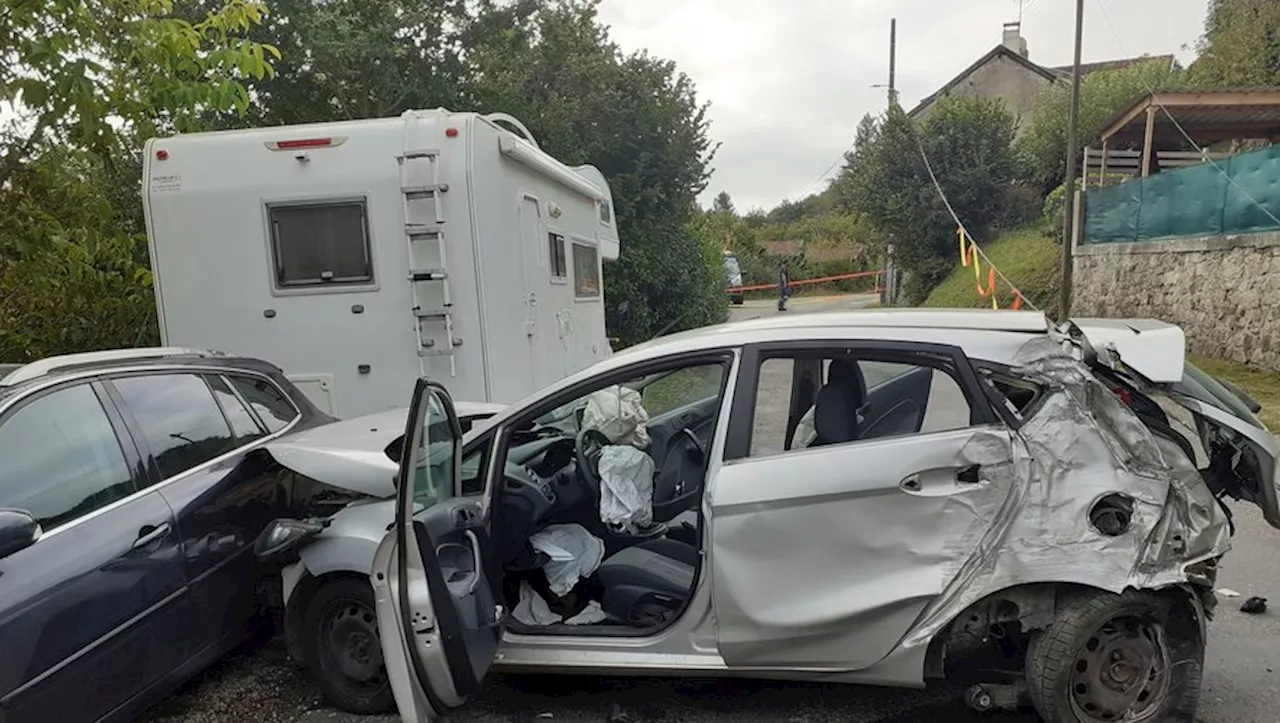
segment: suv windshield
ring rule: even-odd
[[[1261,429],[1266,428],[1253,413],[1241,397],[1213,377],[1189,362],[1184,365],[1184,373],[1182,381],[1172,386],[1172,390],[1225,411]]]

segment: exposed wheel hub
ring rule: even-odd
[[[341,673],[353,682],[362,683],[379,683],[385,675],[377,631],[376,618],[372,610],[361,604],[347,603],[333,609],[329,620],[326,651]]]
[[[1071,678],[1071,705],[1083,720],[1104,722],[1150,720],[1159,714],[1170,685],[1168,657],[1158,626],[1151,622],[1134,617],[1120,617],[1107,622],[1094,633],[1076,655]]]

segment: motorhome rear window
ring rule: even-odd
[[[373,277],[365,201],[361,200],[299,205],[272,205],[269,209],[273,253],[277,286],[287,288],[372,282]]]
[[[600,293],[600,277],[598,260],[596,248],[575,242],[573,246],[573,258],[575,281],[575,296],[580,297],[598,297]]]

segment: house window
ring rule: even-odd
[[[597,251],[595,247],[574,242],[573,247],[573,257],[575,281],[575,296],[580,297],[598,297],[600,293],[600,274]]]
[[[548,233],[549,249],[549,254],[551,274],[553,278],[562,279],[568,277],[567,261],[564,236],[556,233]]]
[[[283,288],[307,287],[329,285],[370,283],[373,279],[373,273],[365,201],[297,205],[269,207],[270,230],[277,286]]]

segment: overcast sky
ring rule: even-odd
[[[897,84],[901,104],[908,109],[1001,42],[1002,23],[1018,19],[1018,0],[603,0],[599,13],[625,51],[645,50],[673,60],[696,82],[701,99],[711,102],[711,136],[722,144],[714,162],[715,173],[702,199],[705,206],[720,189],[730,192],[740,213],[755,207],[771,208],[784,198],[797,199],[822,188],[819,180],[850,145],[855,125],[865,112],[879,113],[886,104],[886,90],[869,86],[887,82],[889,20],[897,17]],[[1195,56],[1192,49],[1201,32],[1208,0],[1085,0],[1084,62],[1174,52],[1184,64]],[[1022,29],[1032,61],[1051,67],[1071,63],[1074,3],[1069,0],[1024,0]]]

